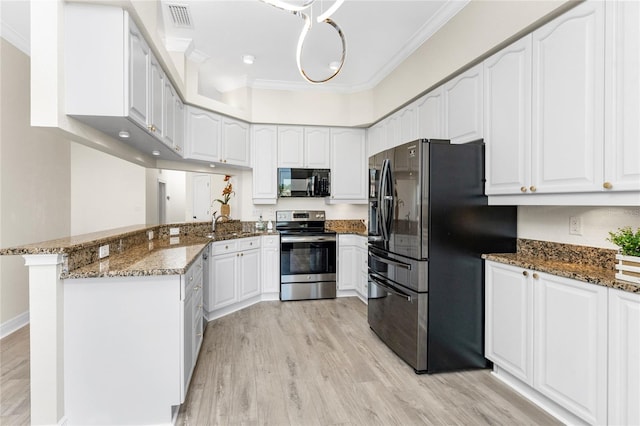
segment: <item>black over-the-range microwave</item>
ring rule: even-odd
[[[289,168],[278,168],[278,197],[325,197],[330,195],[330,169],[311,169]]]

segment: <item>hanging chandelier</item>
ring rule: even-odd
[[[335,29],[340,38],[342,46],[342,54],[337,66],[332,67],[333,73],[328,77],[324,79],[312,79],[305,71],[302,66],[301,59],[302,52],[305,40],[313,24],[312,19],[309,14],[302,12],[311,6],[315,0],[305,0],[299,4],[295,5],[282,0],[260,0],[266,3],[300,17],[304,20],[304,25],[299,37],[296,50],[296,63],[299,71],[303,78],[307,81],[314,84],[322,84],[334,78],[342,70],[346,56],[346,41],[343,33],[341,29],[330,17],[342,4],[345,0],[336,0],[327,10],[322,13],[315,19],[316,23],[324,23],[328,24]]]

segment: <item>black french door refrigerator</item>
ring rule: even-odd
[[[446,140],[419,139],[369,157],[369,254],[368,319],[371,329],[419,374],[488,367],[488,362],[484,357],[484,273],[481,253],[516,252],[517,208],[510,206],[489,206],[484,191],[484,143],[480,141],[464,144],[451,144]]]

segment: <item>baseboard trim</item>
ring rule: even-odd
[[[558,404],[498,366],[494,364],[492,375],[510,387],[524,397],[563,423],[569,425],[589,425],[585,421]]]
[[[29,323],[30,316],[29,315],[29,311],[25,311],[25,312],[5,322],[0,325],[0,339],[1,339],[9,335],[23,327]]]

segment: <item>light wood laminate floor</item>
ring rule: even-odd
[[[430,375],[418,375],[386,347],[368,327],[365,305],[355,297],[329,300],[286,302],[262,302],[208,324],[203,345],[186,400],[178,416],[178,425],[421,425],[429,424],[490,425],[547,425],[559,423],[496,379],[486,370]],[[29,330],[25,327],[0,341],[0,425],[29,425]]]

